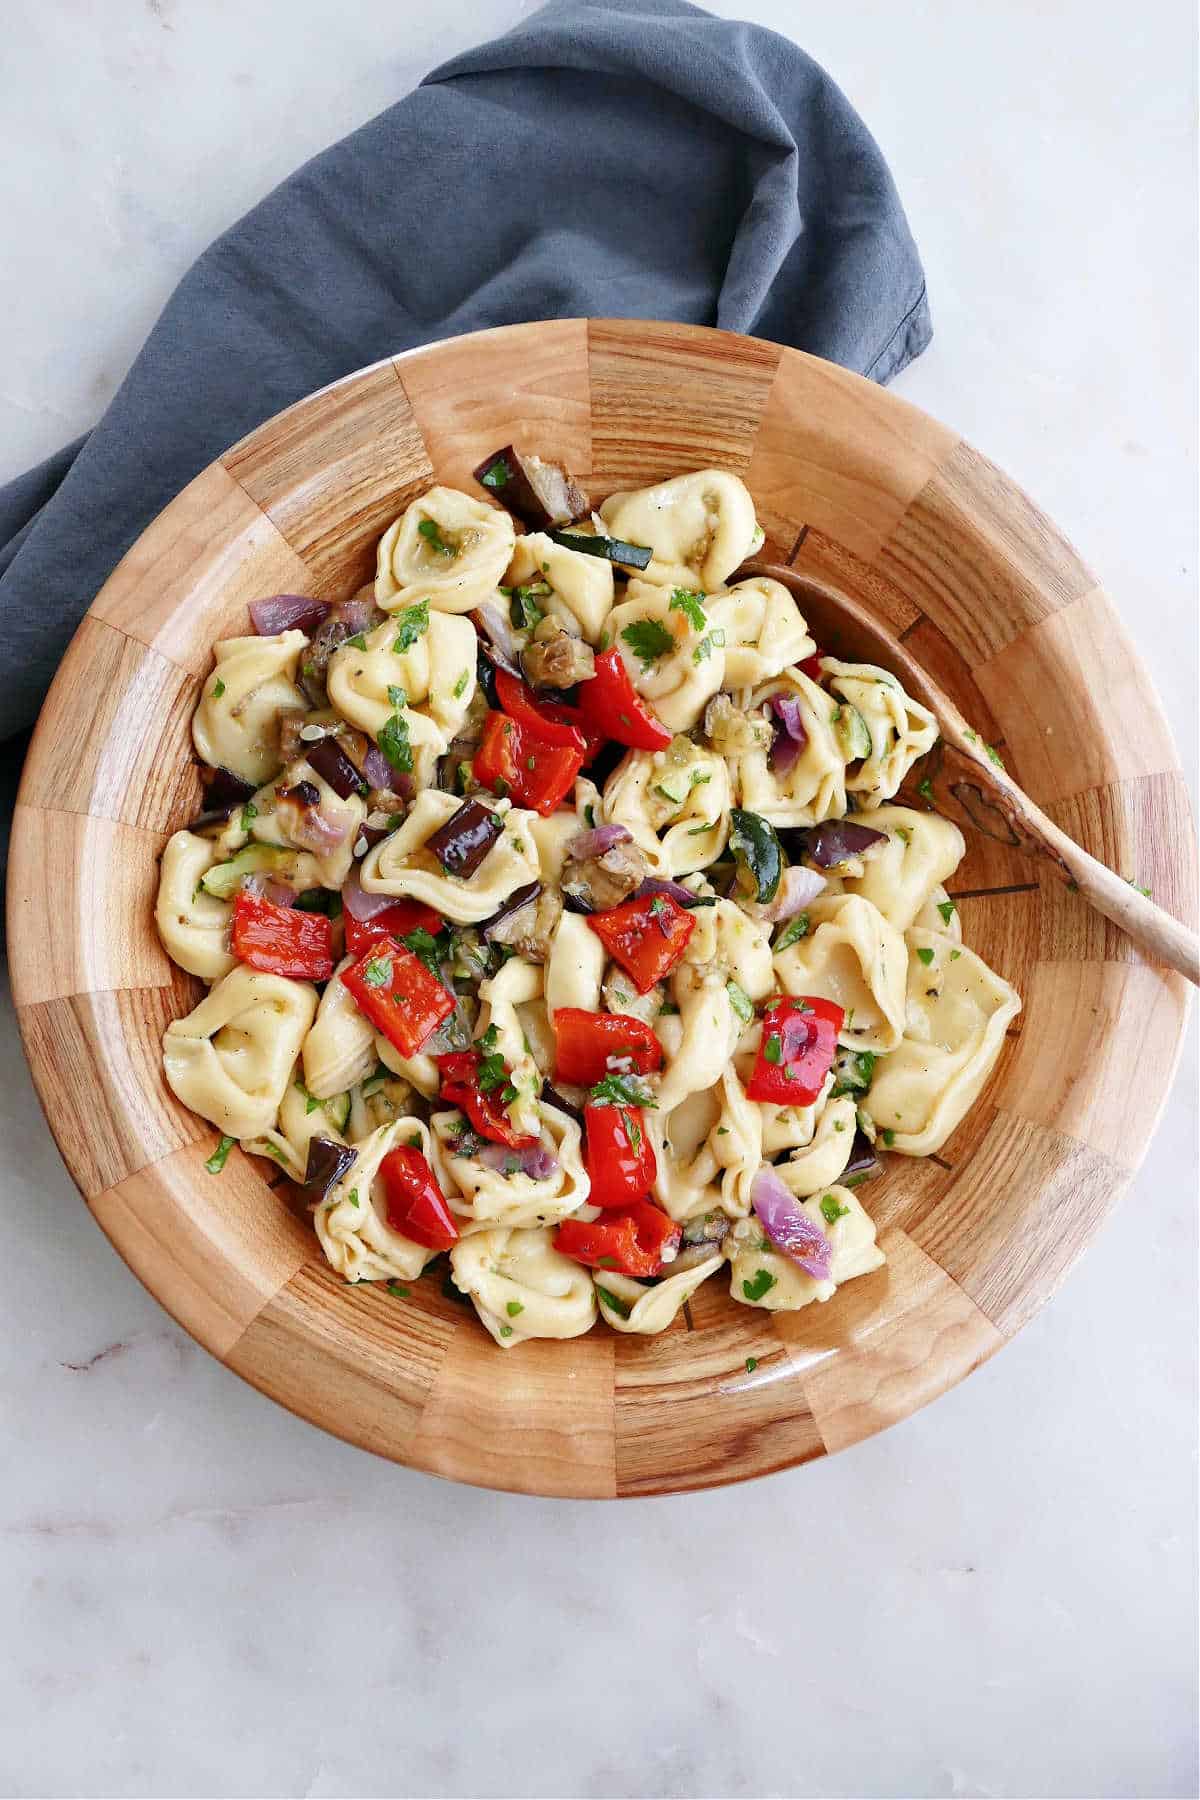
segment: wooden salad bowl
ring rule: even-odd
[[[344,598],[372,574],[378,536],[432,482],[472,489],[471,468],[507,440],[568,463],[598,496],[708,465],[742,474],[768,536],[760,555],[857,598],[903,640],[1054,822],[1184,921],[1193,919],[1191,816],[1174,745],[1150,682],[1096,578],[1033,502],[954,432],[881,388],[809,355],[712,329],[643,321],[569,320],[513,326],[434,344],[351,375],[267,422],[201,473],[146,530],[93,602],[47,698],[25,767],[11,852],[9,935],[14,992],[32,1074],[58,1145],[93,1215],[131,1268],[188,1332],[259,1390],[341,1437],[416,1468],[483,1486],[553,1495],[607,1497],[696,1489],[765,1474],[863,1439],[942,1393],[1000,1348],[1052,1295],[1139,1165],[1171,1080],[1187,1009],[1184,980],[1147,960],[1047,868],[975,832],[952,886],[967,942],[1020,990],[1025,1002],[990,1085],[939,1157],[898,1158],[862,1193],[888,1262],[823,1304],[777,1316],[733,1303],[720,1277],[704,1285],[668,1333],[650,1339],[605,1331],[498,1352],[468,1308],[424,1278],[401,1300],[379,1285],[348,1286],[325,1264],[315,1235],[270,1164],[234,1153],[219,1180],[203,1170],[217,1134],[166,1089],[159,1047],[165,1025],[194,1006],[200,986],[168,961],[152,922],[161,846],[199,807],[189,724],[214,640],[243,631],[249,600],[283,590]]]

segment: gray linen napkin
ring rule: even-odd
[[[442,65],[411,94],[304,166],[215,242],[183,278],[112,403],[93,431],[0,491],[0,808],[7,817],[30,724],[77,623],[113,567],[150,520],[204,466],[255,425],[305,394],[390,353],[479,328],[549,316],[614,315],[691,321],[763,336],[824,356],[884,383],[925,348],[931,332],[922,268],[888,169],[865,126],[827,75],[794,44],[756,25],[717,19],[683,0],[554,0],[509,32]]]

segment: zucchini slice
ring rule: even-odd
[[[778,836],[773,826],[759,815],[746,809],[734,808],[731,813],[731,827],[729,844],[737,869],[738,884],[750,899],[760,904],[767,904],[776,897],[786,865],[786,859]]]
[[[200,885],[207,894],[226,901],[233,898],[244,876],[253,873],[277,872],[283,874],[295,867],[296,852],[288,847],[258,843],[251,843],[235,853],[231,860],[214,866],[202,877]]]

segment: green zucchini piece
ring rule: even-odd
[[[547,533],[552,541],[561,546],[579,553],[603,558],[613,563],[644,570],[652,559],[653,551],[648,547],[633,545],[623,541],[605,536],[554,530]]]
[[[321,1102],[325,1111],[339,1132],[344,1131],[349,1121],[351,1109],[351,1095],[346,1091]]]
[[[737,866],[738,883],[749,898],[760,904],[766,904],[775,899],[787,864],[780,840],[774,828],[757,813],[735,807],[732,811],[729,846]]]
[[[860,712],[851,704],[843,702],[836,713],[834,721],[834,734],[843,755],[848,762],[868,757],[871,753],[872,743],[870,732]]]
[[[296,852],[288,847],[259,843],[252,843],[235,853],[231,860],[214,866],[202,877],[200,885],[206,893],[223,900],[232,899],[240,885],[243,877],[252,873],[285,872],[295,867]]]

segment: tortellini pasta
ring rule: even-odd
[[[952,875],[966,851],[962,834],[954,824],[936,814],[898,806],[882,806],[871,812],[870,828],[886,833],[888,842],[863,861],[863,874],[845,878],[844,890],[869,900],[900,933],[908,930],[936,890]],[[943,895],[941,905],[946,908],[942,929],[953,911]]]
[[[380,1164],[395,1146],[410,1143],[428,1158],[430,1151],[430,1134],[423,1120],[407,1116],[377,1129],[358,1145],[355,1161],[332,1187],[315,1212],[314,1223],[321,1246],[330,1265],[348,1281],[414,1280],[436,1253],[394,1229],[388,1222],[386,1200],[379,1177]]]
[[[595,1290],[602,1317],[615,1331],[642,1335],[655,1335],[668,1329],[698,1287],[721,1268],[724,1260],[718,1249],[702,1260],[676,1273],[669,1273],[655,1285],[647,1285],[619,1272],[605,1272],[594,1277]]]
[[[654,555],[643,577],[660,585],[698,587],[710,593],[723,586],[728,577],[762,542],[751,496],[738,475],[710,468],[672,478],[645,489],[613,494],[601,505],[600,514],[612,535],[627,542],[651,547]]]
[[[846,786],[863,807],[872,807],[894,796],[912,764],[935,744],[939,733],[933,713],[907,696],[898,680],[891,673],[873,665],[844,663],[826,656],[821,665],[833,693],[865,723],[870,742],[870,750],[847,775]]]
[[[242,1147],[247,1153],[268,1157],[280,1164],[293,1180],[301,1182],[305,1179],[309,1144],[313,1138],[320,1137],[336,1143],[343,1141],[335,1116],[336,1109],[315,1101],[295,1073],[283,1096],[275,1125],[261,1136],[242,1140]]]
[[[214,669],[205,682],[192,724],[193,741],[200,758],[211,766],[226,769],[257,786],[267,781],[280,768],[279,727],[281,713],[306,711],[307,703],[296,682],[297,663],[308,642],[300,630],[289,630],[275,636],[242,636],[214,644]]]
[[[452,795],[428,789],[418,793],[403,824],[368,852],[361,865],[361,882],[365,891],[421,900],[447,918],[463,924],[477,923],[489,918],[512,893],[539,878],[538,855],[529,812],[509,807],[502,801],[492,808],[503,820],[504,828],[475,874],[465,877],[448,874],[425,847],[427,840],[456,813],[461,802]]]
[[[169,1085],[180,1101],[228,1135],[239,1139],[263,1136],[273,1124],[305,1035],[315,1015],[318,997],[312,984],[254,971],[241,963],[222,978],[190,1014],[169,1024],[163,1038],[164,1068]]]
[[[305,1085],[312,1096],[322,1100],[344,1092],[361,1082],[374,1068],[376,1061],[374,1028],[356,1006],[341,977],[354,959],[347,957],[338,966],[320,999],[315,1020],[304,1040],[302,1058]]]
[[[426,627],[410,643],[398,633],[397,621],[390,617],[365,635],[365,648],[348,642],[337,649],[329,662],[328,689],[331,703],[346,720],[376,740],[400,705],[413,757],[413,776],[419,784],[431,781],[435,758],[446,750],[470,708],[476,689],[476,635],[470,619],[430,610]]]
[[[734,783],[739,804],[779,827],[811,825],[846,814],[846,759],[834,728],[837,706],[827,693],[799,669],[791,669],[752,691],[747,708],[749,716],[764,712],[775,694],[797,703],[805,741],[793,761],[787,766],[772,758],[771,746],[749,748],[735,759]]]
[[[794,598],[780,583],[764,576],[743,580],[731,588],[708,596],[703,603],[711,628],[720,633],[724,652],[724,674],[721,685],[735,690],[755,686],[812,656],[817,648]]]
[[[545,533],[531,533],[518,538],[505,585],[533,587],[535,604],[543,612],[559,619],[569,631],[577,632],[595,646],[601,636],[614,602],[613,566],[603,558],[583,554],[555,542]]]
[[[821,897],[809,906],[811,933],[775,957],[776,974],[784,993],[824,997],[841,1006],[846,1017],[838,1041],[856,1049],[883,1052],[895,1049],[904,1029],[907,956],[903,937],[869,900],[850,894]]]
[[[218,980],[236,965],[229,944],[232,905],[205,893],[200,886],[201,877],[219,860],[214,842],[184,830],[174,833],[163,849],[155,915],[158,932],[169,955],[181,968],[210,982]]]
[[[598,1012],[601,1008],[601,987],[605,964],[605,954],[601,941],[582,916],[564,911],[556,928],[544,974],[544,996],[547,1011],[552,1021],[555,1012],[564,1007]]]
[[[888,1146],[905,1155],[922,1156],[937,1153],[977,1098],[1000,1053],[1008,1025],[1022,1007],[1019,995],[975,954],[941,933],[914,928],[908,935],[907,1016],[904,1035],[892,1054],[880,1061],[863,1107],[878,1129],[889,1133]]]
[[[887,1260],[876,1242],[875,1227],[851,1189],[835,1184],[801,1203],[800,1209],[823,1233],[831,1243],[831,1277],[827,1280],[815,1278],[773,1247],[755,1220],[749,1219],[734,1227],[725,1241],[725,1253],[730,1262],[730,1297],[742,1303],[772,1311],[797,1310],[814,1301],[828,1301],[842,1283],[874,1271]]]
[[[728,839],[731,801],[728,769],[723,758],[685,738],[677,738],[668,751],[629,751],[606,785],[603,806],[604,821],[625,825],[656,876],[674,878],[706,868],[721,855]]]
[[[573,1338],[589,1330],[597,1317],[591,1274],[554,1248],[554,1234],[550,1230],[498,1228],[466,1236],[451,1250],[450,1261],[455,1285],[470,1297],[480,1320],[500,1346],[507,1349],[531,1338]]]
[[[618,649],[636,691],[646,698],[663,724],[673,732],[684,732],[697,723],[707,702],[723,684],[726,654],[710,629],[697,630],[691,609],[678,605],[678,594],[648,581],[629,581],[625,600],[612,609],[606,630],[614,646]]]
[[[580,1127],[567,1114],[544,1102],[540,1106],[540,1149],[547,1154],[548,1173],[527,1173],[521,1168],[522,1153],[494,1145],[478,1145],[460,1113],[434,1113],[431,1123],[433,1138],[432,1160],[451,1210],[477,1223],[527,1227],[550,1224],[570,1216],[586,1203],[591,1185],[583,1164]]]
[[[254,794],[251,835],[260,842],[297,849],[308,853],[316,884],[338,889],[349,875],[355,844],[366,816],[366,804],[359,794],[341,798],[303,757],[290,765],[285,776]],[[319,802],[316,806],[302,805],[287,795],[302,782],[317,791]]]
[[[435,487],[413,502],[382,536],[378,547],[375,599],[386,611],[395,612],[426,599],[439,612],[467,613],[495,592],[513,555],[516,535],[509,515],[453,488]]]

